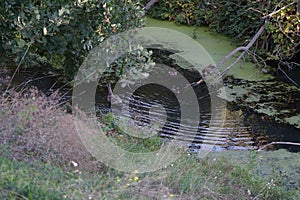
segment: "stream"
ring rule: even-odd
[[[176,88],[176,85],[170,89],[157,84],[150,84],[141,86],[133,93],[117,93],[123,100],[122,105],[115,110],[110,105],[106,99],[107,95],[106,86],[102,82],[102,87],[98,86],[98,92],[96,96],[96,106],[103,114],[112,111],[116,116],[133,119],[136,125],[140,127],[146,127],[154,121],[162,126],[157,131],[159,136],[167,140],[175,139],[181,142],[191,150],[196,152],[205,146],[213,147],[214,151],[235,150],[249,150],[258,149],[272,142],[300,142],[300,133],[299,129],[289,125],[277,123],[267,119],[263,116],[249,110],[244,109],[234,102],[228,102],[226,107],[217,108],[218,112],[224,113],[226,117],[225,122],[221,129],[211,128],[211,124],[218,123],[223,119],[212,119],[211,108],[211,99],[208,88],[205,84],[201,84],[193,88],[198,100],[200,122],[193,121],[193,118],[182,118],[180,104],[191,104],[191,102],[179,102],[174,93],[186,93],[185,88]],[[168,64],[175,71],[185,76],[190,83],[195,81],[199,75],[197,72],[190,69],[183,69],[179,66],[171,62],[163,64]],[[153,76],[158,79],[167,78],[173,79],[175,78],[169,70],[164,71],[160,69],[150,73],[150,77]],[[294,146],[284,145],[279,145],[268,148],[270,150],[282,148],[295,152],[299,152],[300,148]],[[167,62],[166,59],[160,59],[157,54],[154,60],[157,62]],[[127,91],[125,87],[124,91]]]
[[[282,123],[280,116],[286,114],[289,110],[283,113],[269,117],[268,112],[271,104],[266,104],[267,98],[262,102],[261,98],[258,101],[255,95],[249,97],[247,85],[258,85],[261,83],[270,85],[274,88],[269,81],[273,79],[268,75],[264,74],[251,63],[241,63],[237,68],[233,69],[229,77],[223,80],[229,91],[226,107],[217,108],[218,111],[224,113],[226,117],[225,122],[221,129],[216,130],[209,125],[212,123],[219,123],[219,119],[212,119],[210,94],[205,83],[192,87],[196,95],[200,111],[199,115],[200,121],[192,121],[195,119],[187,117],[182,118],[181,108],[175,94],[185,94],[185,88],[178,88],[176,84],[170,89],[161,86],[157,84],[148,84],[138,88],[134,93],[123,93],[121,96],[123,102],[116,115],[133,119],[136,124],[141,127],[146,127],[153,122],[160,124],[160,129],[156,130],[159,136],[165,140],[175,139],[182,142],[193,151],[198,151],[204,146],[209,146],[213,147],[214,151],[235,150],[247,150],[258,149],[272,142],[295,142],[300,143],[300,129],[287,123]],[[25,82],[27,86],[34,85],[48,95],[59,88],[64,97],[63,101],[70,101],[71,97],[71,92],[70,88],[64,86],[64,81],[54,76],[43,76],[24,70],[18,73],[14,82],[15,86]],[[204,27],[197,30],[197,41],[207,49],[215,60],[218,61],[229,52],[233,49],[228,38],[209,33]],[[159,54],[154,53],[154,61],[168,65],[174,71],[164,70],[154,70],[149,76],[154,76],[158,79],[168,77],[172,80],[176,78],[176,74],[181,74],[191,83],[199,80],[199,73],[192,68],[188,69],[181,66],[173,62],[171,58],[166,59]],[[99,112],[106,113],[112,110],[110,105],[107,101],[107,79],[99,83],[96,96],[96,107]],[[292,92],[288,93],[283,85],[281,89],[283,94],[282,98],[291,103],[291,107],[294,111],[296,117],[289,115],[290,118],[297,122],[300,108],[300,93],[298,88],[292,88]],[[148,26],[160,26],[179,31],[191,36],[194,30],[192,27],[181,26],[177,26],[172,23],[148,19]],[[300,146],[277,145],[267,148],[272,150],[283,148],[295,152],[300,152]],[[257,87],[251,86],[253,93],[262,94]],[[285,101],[279,99],[277,101],[285,105]],[[251,104],[244,104],[244,100],[248,100]],[[184,101],[183,103],[188,105],[192,102]],[[267,105],[267,109],[259,106],[261,105]],[[242,86],[243,91],[235,86]],[[257,112],[256,108],[264,112]],[[280,107],[281,111],[287,109]],[[253,101],[249,101],[250,97]]]

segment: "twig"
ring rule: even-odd
[[[278,13],[283,10],[292,5],[296,3],[296,1],[295,1],[291,3],[273,12],[263,17],[262,19],[267,19]]]
[[[265,68],[267,67],[266,61],[260,56],[258,55],[254,52],[248,51],[248,54],[253,57],[253,58],[258,66],[262,69],[261,71]],[[261,60],[262,64],[263,62],[263,66],[261,66],[260,61],[259,63],[258,59]]]
[[[21,59],[18,65],[11,78],[9,82],[8,86],[7,86],[4,94],[6,94],[8,92],[9,88],[11,85],[14,78],[16,74],[19,70],[21,65],[25,58],[30,48],[33,43],[33,41],[31,41],[28,46]]]
[[[225,62],[235,54],[240,51],[243,51],[238,58],[223,71],[219,76],[219,78],[221,78],[235,65],[240,61],[253,45],[257,40],[263,32],[268,21],[267,19],[266,19],[263,24],[255,35],[247,45],[245,46],[238,47],[232,51],[222,59],[210,73],[212,73],[218,69],[222,66],[223,66]],[[193,82],[195,83],[190,84],[190,86],[195,86],[203,82],[203,80],[201,79],[197,82]]]
[[[236,53],[239,51],[243,51],[238,58],[223,71],[220,76],[221,77],[235,65],[238,63],[241,58],[243,58],[247,51],[250,49],[260,36],[264,30],[267,22],[269,21],[267,20],[265,20],[264,24],[261,26],[259,30],[251,40],[248,44],[248,45],[243,47],[239,47],[234,50],[226,56],[217,64],[217,68],[221,67],[226,61]]]
[[[278,69],[289,79],[292,83],[298,87],[300,86],[291,78],[290,78],[284,70],[282,70],[282,69],[278,64]]]
[[[226,56],[216,65],[217,69],[224,65],[225,62],[231,57],[235,54],[240,51],[243,51],[237,59],[231,64],[221,73],[220,78],[235,65],[239,62],[239,60],[243,58],[244,56],[257,40],[263,32],[265,29],[266,25],[268,22],[269,18],[283,10],[290,6],[294,4],[296,2],[293,2],[289,4],[267,15],[261,18],[264,20],[264,23],[248,44],[247,46],[238,47],[231,52]]]
[[[288,142],[272,142],[268,144],[263,146],[257,150],[260,151],[261,151],[266,148],[270,146],[279,144],[280,145],[289,145],[300,146],[300,143]]]
[[[26,200],[30,200],[28,198],[23,195],[12,190],[4,189],[4,191],[6,191],[10,193],[11,194],[13,194],[20,198]]]

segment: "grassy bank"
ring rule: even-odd
[[[252,170],[258,165],[256,157],[251,153],[245,157],[246,161],[242,163],[227,158],[232,157],[221,153],[214,153],[202,159],[195,154],[187,152],[183,152],[181,157],[172,164],[154,172],[141,174],[136,171],[129,173],[120,172],[107,167],[95,160],[83,146],[78,137],[70,115],[66,114],[57,104],[57,97],[53,96],[47,98],[33,88],[26,94],[13,93],[7,97],[2,97],[0,104],[0,143],[1,147],[0,162],[0,199],[7,199],[299,199],[299,192],[296,187],[288,187],[283,180],[284,176],[276,173],[262,174]],[[162,144],[156,137],[151,139],[136,141],[120,132],[112,125],[113,119],[112,115],[101,118],[107,127],[107,136],[118,143],[122,142],[123,147],[133,152],[150,151]]]
[[[208,159],[198,160],[191,156],[184,156],[170,166],[154,173],[139,174],[134,172],[130,173],[121,173],[111,169],[107,169],[91,173],[85,171],[77,170],[74,165],[72,169],[66,170],[54,165],[36,161],[32,162],[14,161],[7,155],[2,155],[0,159],[0,177],[1,199],[298,199],[296,189],[291,189],[287,190],[280,182],[278,176],[262,178],[252,172],[245,166],[230,163],[223,158],[217,159]]]

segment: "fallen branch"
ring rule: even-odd
[[[218,63],[217,63],[216,67],[212,68],[212,69],[208,75],[211,74],[224,65],[224,64],[227,60],[233,56],[238,52],[243,51],[238,58],[223,71],[219,76],[219,78],[221,78],[235,65],[240,61],[253,45],[264,31],[268,20],[266,19],[263,24],[254,36],[249,43],[245,46],[238,47],[232,51],[227,55]],[[199,81],[191,83],[190,86],[195,86],[205,81],[202,80],[204,79],[200,79]]]
[[[264,20],[264,23],[256,33],[250,41],[246,46],[242,46],[238,47],[232,51],[227,55],[218,63],[217,62],[216,67],[209,73],[211,74],[222,67],[228,59],[235,55],[238,52],[242,51],[242,52],[234,62],[229,65],[226,69],[221,72],[219,76],[220,79],[234,66],[242,59],[249,50],[255,43],[264,31],[266,26],[266,25],[271,17],[276,14],[290,6],[295,4],[297,2],[293,2],[289,4],[267,15],[261,18]],[[191,83],[190,86],[195,86],[204,82],[203,77],[199,81]],[[293,80],[292,82],[295,84],[295,83]]]
[[[240,51],[243,51],[238,58],[223,71],[220,76],[222,76],[228,71],[236,64],[238,63],[241,58],[243,58],[246,53],[253,45],[257,40],[263,32],[265,30],[266,24],[268,21],[269,20],[265,20],[264,24],[261,26],[259,30],[251,40],[248,44],[249,45],[245,46],[239,47],[234,50],[231,52],[220,61],[216,66],[218,68],[219,68],[231,57],[235,54]]]
[[[220,78],[226,74],[231,68],[239,62],[239,60],[243,58],[244,56],[248,51],[254,44],[263,32],[265,29],[266,25],[271,17],[276,14],[290,6],[295,4],[297,2],[293,2],[289,4],[267,15],[261,18],[264,20],[264,23],[248,44],[247,46],[239,47],[234,50],[231,52],[220,61],[216,66],[218,69],[222,66],[223,66],[226,61],[235,54],[240,51],[243,51],[237,59],[231,64],[220,74]],[[282,32],[284,32],[283,30]]]
[[[300,146],[300,143],[288,142],[272,142],[268,144],[263,146],[257,150],[260,151],[261,151],[266,148],[273,145],[289,145]]]

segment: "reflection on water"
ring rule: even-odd
[[[177,98],[179,94],[184,96],[188,89],[176,84],[176,79],[180,73],[191,83],[199,80],[199,72],[189,69],[184,69],[173,63],[173,60],[163,56],[163,54],[156,55],[154,50],[155,60],[156,63],[163,63],[171,67],[164,71],[161,68],[153,70],[149,77],[153,76],[158,80],[172,81],[173,86],[167,88],[159,84],[141,84],[133,93],[127,92],[119,94],[123,100],[121,107],[114,110],[114,113],[120,117],[125,117],[131,120],[133,124],[143,128],[151,127],[155,124],[157,128],[154,131],[165,140],[170,140],[175,139],[180,145],[184,145],[195,151],[208,147],[213,147],[215,151],[230,150],[246,150],[257,149],[273,141],[300,142],[299,130],[289,126],[282,125],[268,121],[264,117],[250,112],[251,111],[244,112],[238,106],[231,103],[224,107],[214,108],[222,116],[226,116],[225,122],[222,127],[217,126],[225,119],[216,117],[212,118],[211,99],[209,92],[205,84],[203,83],[193,88],[199,108],[199,121],[195,121],[195,118],[187,116],[183,117],[182,109],[182,105],[189,105],[184,107],[191,110],[187,112],[193,113],[195,102],[192,102],[187,99],[183,100]],[[99,87],[98,91],[100,95],[96,95],[97,106],[103,113],[109,106],[106,100],[106,88]]]
[[[186,117],[182,117],[180,103],[191,104],[191,102],[178,102],[175,95],[179,93],[184,94],[185,90],[175,85],[169,89],[158,85],[152,84],[141,87],[132,94],[129,93],[122,96],[123,103],[119,113],[117,115],[129,118],[137,125],[146,129],[152,124],[158,125],[155,130],[160,136],[166,140],[175,139],[182,142],[193,150],[196,151],[206,146],[213,146],[216,151],[241,149],[242,150],[256,149],[264,145],[274,141],[293,142],[300,142],[299,130],[290,126],[272,122],[262,116],[254,113],[242,111],[238,105],[231,104],[227,104],[227,108],[218,108],[218,112],[226,114],[226,120],[223,127],[217,129],[209,125],[219,123],[218,119],[211,119],[211,104],[208,90],[204,83],[194,88],[195,93],[198,99],[200,122],[195,122],[193,118]],[[19,76],[20,81],[16,80],[14,84],[22,83],[19,88],[28,87],[33,84],[49,95],[58,88],[64,95],[64,101],[70,100],[72,97],[67,95],[71,93],[71,88],[63,87],[65,83],[53,76],[43,76],[38,75],[36,76],[28,72],[22,72]],[[183,70],[173,65],[174,71],[167,71],[155,70],[160,74],[154,74],[155,76],[164,75],[174,79],[179,73],[184,75],[190,82],[199,81],[199,75],[196,71]],[[106,99],[107,95],[106,87],[100,88],[96,96],[97,108],[103,112],[109,111],[109,106]],[[299,147],[284,145],[275,147],[285,148],[294,151],[300,151]],[[124,105],[129,105],[129,108]]]
[[[194,119],[181,119],[181,113],[179,103],[172,92],[166,92],[164,88],[161,88],[157,85],[149,85],[149,87],[145,87],[128,96],[129,98],[123,99],[123,105],[128,105],[130,109],[127,112],[125,106],[122,109],[121,115],[134,120],[137,125],[142,127],[153,123],[161,125],[158,133],[162,138],[169,139],[175,139],[188,146],[192,149],[196,151],[207,145],[214,146],[215,151],[219,151],[227,149],[246,149],[244,150],[256,148],[258,144],[262,145],[268,142],[268,137],[269,136],[253,132],[250,126],[245,125],[242,110],[230,111],[229,109],[225,108],[220,109],[219,112],[226,112],[226,121],[222,129],[218,128],[210,127],[210,124],[218,123],[218,121],[211,121],[210,100],[209,96],[199,99],[200,114],[200,121],[198,126],[192,126],[196,123],[190,121]]]
[[[133,94],[124,95],[123,102],[122,112],[118,113],[123,117],[131,118],[135,124],[140,127],[146,127],[152,124],[157,124],[161,125],[155,131],[163,138],[167,140],[175,139],[182,144],[187,145],[192,151],[197,151],[206,146],[212,146],[214,151],[231,150],[246,150],[257,149],[273,141],[293,141],[297,140],[293,132],[291,127],[285,127],[268,122],[261,117],[252,113],[244,113],[242,110],[231,105],[227,105],[227,108],[220,108],[218,111],[226,114],[226,119],[223,128],[216,128],[210,126],[211,124],[218,123],[218,119],[211,120],[211,108],[209,95],[201,93],[203,85],[195,89],[199,97],[200,117],[200,121],[198,126],[194,126],[195,122],[192,122],[190,118],[182,119],[181,116],[180,106],[173,92],[157,85],[148,85],[148,87],[141,88]],[[124,105],[129,105],[129,108]]]

